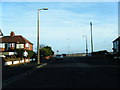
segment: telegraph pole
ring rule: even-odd
[[[93,41],[92,30],[92,22],[90,22],[90,26],[91,32],[91,53],[93,53]]]
[[[40,50],[39,37],[39,30],[40,32],[39,26],[39,22],[40,24],[39,19],[39,10],[38,8],[38,12],[37,25],[37,52],[38,50],[37,55],[37,64],[40,64]]]

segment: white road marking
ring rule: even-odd
[[[46,63],[43,64],[38,66],[35,68],[40,68],[48,64]]]

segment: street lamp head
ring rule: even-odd
[[[48,10],[48,8],[43,8],[43,10]]]
[[[82,35],[82,36],[87,38],[87,35]]]
[[[43,10],[48,10],[48,8],[41,8],[43,9],[38,9],[38,11]]]
[[[82,35],[84,37],[87,35]]]
[[[90,20],[90,24],[92,27],[92,22]]]

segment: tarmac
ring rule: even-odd
[[[2,80],[2,86],[5,87],[6,85],[15,81],[22,78],[23,77],[24,77],[33,72],[39,68],[41,68],[47,65],[48,64],[53,63],[53,64],[56,63],[64,62],[62,61],[56,61],[54,62],[54,58],[53,60],[43,60],[41,64],[38,65],[36,61],[28,63],[29,64],[25,64],[11,67],[5,67],[2,71],[2,77],[3,75]],[[105,65],[104,64],[104,63],[106,63],[105,66],[106,64],[107,66],[107,62],[108,64],[109,65],[115,65],[114,68],[116,65],[120,65],[120,63],[118,63],[118,60],[113,60],[115,61],[110,60],[107,60],[105,61],[104,59],[96,60],[96,57],[95,60],[93,58],[89,58],[89,62],[88,60],[87,63],[91,63],[89,64],[94,65],[95,62],[101,65]],[[86,61],[84,60],[82,61],[81,59],[81,63],[84,62]],[[100,61],[103,60],[104,62],[103,64],[103,62]],[[108,63],[108,61],[110,62]],[[95,65],[97,65],[96,63]],[[107,68],[108,67],[109,67],[108,65]]]

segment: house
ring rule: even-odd
[[[32,51],[33,49],[33,44],[25,38],[23,36],[19,35],[14,35],[16,34],[12,31],[10,34],[10,36],[4,36],[0,38],[0,51],[4,52],[8,51],[6,52],[12,52],[16,49],[21,49],[28,50]]]
[[[33,44],[25,38],[23,36],[19,35],[14,35],[16,34],[12,31],[10,34],[10,36],[3,36],[2,32],[1,31],[0,29],[1,34],[0,35],[0,55],[5,55],[6,57],[6,55],[9,56],[17,54],[15,51],[15,50],[20,49],[24,50],[27,51],[25,50],[29,51],[33,51]],[[28,57],[26,60],[22,58],[23,59],[19,59],[19,56],[18,58],[14,58],[14,61],[12,58],[8,61],[7,57],[6,58],[7,62],[6,60],[5,65],[13,65],[23,63],[29,63],[30,61],[30,60]],[[3,62],[5,60],[4,58]]]
[[[120,35],[118,38],[113,41],[113,53],[119,55],[120,55]]]

